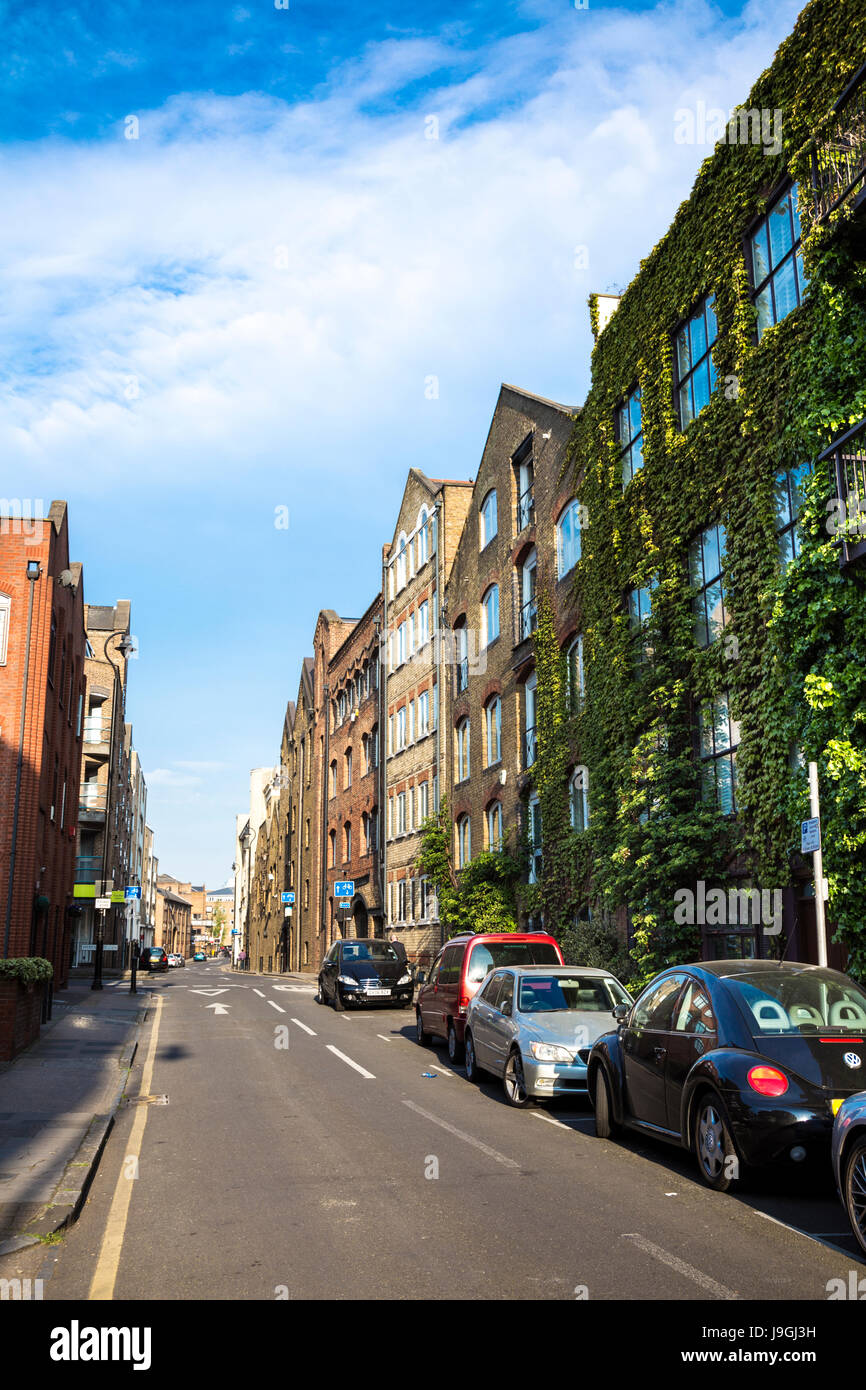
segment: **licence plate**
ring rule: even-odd
[[[382,987],[368,987],[366,993],[371,996],[389,996],[391,993],[391,989]]]
[[[831,1104],[832,1112],[835,1117],[844,1100],[840,1099],[832,1099]]]

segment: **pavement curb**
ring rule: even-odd
[[[46,1238],[57,1233],[76,1220],[83,1206],[124,1095],[129,1075],[138,1046],[138,1039],[125,1044],[118,1058],[118,1064],[123,1074],[108,1111],[94,1116],[85,1136],[74,1155],[67,1165],[52,1199],[35,1220],[28,1223],[29,1231],[0,1242],[0,1258],[41,1242]]]

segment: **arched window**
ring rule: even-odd
[[[329,833],[330,849],[330,867],[336,867],[337,850],[336,843],[336,830],[332,829]]]
[[[350,788],[352,783],[352,751],[350,747],[344,754],[344,788]]]
[[[585,695],[585,681],[583,651],[583,635],[576,635],[568,646],[566,655],[567,675],[567,697],[569,710],[573,714],[579,713],[582,708]]]
[[[501,699],[498,695],[489,700],[485,707],[486,763],[488,767],[498,763],[501,759]]]
[[[496,852],[502,850],[502,808],[500,802],[495,801],[487,808],[486,817],[487,839],[487,847],[489,851]]]
[[[586,767],[578,766],[572,774],[569,783],[569,797],[570,817],[572,828],[577,831],[584,831],[589,827],[588,773]]]
[[[460,782],[468,778],[470,774],[470,723],[468,718],[463,718],[456,727],[456,758],[455,781]]]
[[[330,775],[329,796],[332,797],[336,796],[337,792],[337,764],[336,760],[333,760],[330,765]]]
[[[482,597],[481,612],[481,647],[486,647],[499,636],[499,586],[495,584],[490,586]]]
[[[523,564],[521,575],[521,607],[520,611],[519,640],[526,640],[537,627],[537,552],[533,546]]]
[[[480,549],[484,549],[497,533],[498,529],[497,502],[497,494],[495,490],[491,490],[483,500],[480,510]]]
[[[456,824],[458,868],[464,868],[471,858],[471,823],[468,815],[463,815],[458,820]]]
[[[398,537],[397,548],[396,571],[396,588],[398,592],[406,585],[407,579],[407,569],[406,565],[407,555],[407,540],[404,532]]]
[[[524,769],[532,766],[536,759],[536,702],[537,674],[533,671],[524,684]]]
[[[565,508],[557,524],[557,548],[558,576],[561,578],[568,573],[581,558],[580,504],[576,499],[572,499]]]
[[[347,821],[344,825],[344,861],[349,862],[352,856],[352,829],[351,822]]]
[[[428,538],[428,530],[429,510],[425,504],[419,512],[416,542],[416,569],[420,569],[422,565],[426,563],[429,551]]]

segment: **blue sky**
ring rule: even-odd
[[[69,501],[73,557],[84,562],[87,602],[130,598],[140,655],[131,668],[129,711],[149,785],[149,815],[162,868],[180,878],[223,883],[232,862],[234,813],[247,806],[249,769],[278,761],[281,724],[321,607],[359,616],[376,590],[382,541],[389,539],[408,467],[439,475],[473,477],[501,380],[574,405],[587,392],[590,345],[587,294],[626,284],[671,219],[709,148],[674,142],[674,110],[701,102],[727,109],[744,96],[792,25],[800,5],[672,0],[662,4],[466,3],[264,3],[0,3],[0,448],[0,494]],[[289,508],[288,530],[273,525],[279,507]]]

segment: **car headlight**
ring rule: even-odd
[[[409,984],[412,982],[412,976],[407,972],[397,982],[398,986]]]
[[[573,1062],[573,1054],[563,1046],[548,1043],[530,1042],[530,1052],[537,1061],[568,1063]]]
[[[338,983],[350,985],[356,985],[358,982],[352,977],[347,976],[343,975],[338,975]]]

